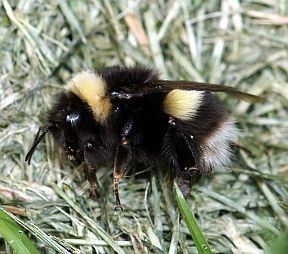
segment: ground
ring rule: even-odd
[[[25,155],[53,100],[53,95],[62,89],[66,82],[73,74],[82,70],[115,65],[127,65],[144,64],[158,68],[162,78],[173,79],[182,79],[230,85],[244,91],[263,96],[266,102],[252,105],[219,93],[239,130],[239,136],[234,151],[233,162],[229,167],[216,169],[213,175],[205,177],[194,186],[188,201],[214,253],[262,253],[271,241],[287,229],[288,223],[288,133],[288,66],[287,62],[288,52],[288,1],[269,0],[245,1],[234,0],[212,1],[166,1],[162,0],[148,1],[76,1],[72,0],[44,1],[13,1],[3,0],[0,4],[0,105],[0,197],[1,207],[17,215],[25,227],[30,238],[46,253],[69,253],[73,248],[76,253],[113,253],[111,245],[121,253],[168,253],[198,253],[184,222],[177,223],[179,218],[176,203],[172,194],[172,185],[165,168],[150,168],[140,174],[130,171],[121,185],[121,198],[125,208],[124,212],[114,211],[114,199],[112,191],[112,163],[99,168],[97,175],[102,187],[101,198],[95,201],[88,198],[88,184],[85,180],[82,166],[74,166],[57,150],[49,136],[39,146],[29,167],[24,161]],[[2,239],[0,243],[0,253],[13,253],[8,244]]]

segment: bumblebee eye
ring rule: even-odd
[[[66,122],[70,124],[71,124],[72,128],[73,127],[77,124],[78,121],[79,123],[80,118],[80,114],[77,112],[73,112],[70,114],[66,115]]]

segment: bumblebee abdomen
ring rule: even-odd
[[[237,129],[234,123],[228,120],[221,123],[220,127],[208,136],[205,141],[202,142],[200,146],[203,154],[203,163],[205,164],[205,168],[212,168],[226,165],[230,161],[231,153],[231,149],[230,147],[232,142],[235,141],[237,134]]]
[[[211,171],[214,167],[224,165],[229,162],[230,152],[230,145],[235,138],[237,131],[236,127],[229,119],[225,111],[223,103],[217,99],[217,97],[206,91],[190,90],[189,91],[185,90],[174,89],[166,95],[163,101],[163,109],[165,113],[175,119],[175,123],[180,132],[187,137],[187,142],[194,140],[199,150],[198,155],[199,156],[198,167],[202,173]]]
[[[227,118],[223,103],[220,101],[213,95],[209,92],[205,91],[193,90],[186,90],[174,89],[168,93],[165,97],[163,101],[163,110],[167,115],[172,117],[176,119],[184,129],[184,131],[193,132],[193,135],[197,135],[201,140],[219,128],[222,122],[226,121]]]

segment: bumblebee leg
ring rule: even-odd
[[[134,127],[135,123],[133,119],[130,119],[125,125],[123,129],[122,130],[120,143],[118,146],[116,153],[114,165],[113,178],[113,186],[116,203],[115,210],[120,208],[123,211],[119,195],[119,183],[121,179],[122,179],[129,164],[132,158],[132,147],[130,141],[133,134]]]
[[[85,146],[84,151],[84,159],[86,166],[86,176],[89,183],[90,192],[89,196],[94,199],[96,199],[98,196],[99,198],[99,193],[97,192],[97,188],[96,169],[98,164],[96,160],[95,153],[94,149],[91,143],[88,142]]]
[[[99,194],[97,190],[96,178],[96,174],[94,168],[92,168],[86,165],[86,176],[89,183],[89,197],[93,199],[97,199],[99,196]]]
[[[122,179],[127,168],[131,160],[132,156],[132,150],[128,140],[124,138],[122,138],[121,142],[119,145],[117,149],[115,161],[114,165],[113,178],[114,196],[115,194],[116,203],[115,210],[119,208],[123,211],[119,196],[119,183],[121,179]]]
[[[190,168],[187,167],[183,169],[185,170],[178,171],[176,174],[175,180],[182,192],[185,197],[188,197],[190,193],[192,185],[198,181],[201,175],[200,174],[198,170],[194,167],[190,167]]]
[[[191,145],[186,139],[185,135],[179,130],[175,121],[170,118],[169,121],[170,127],[169,125],[168,130],[164,138],[164,149],[166,156],[170,162],[170,166],[174,174],[176,183],[178,184],[183,194],[187,197],[189,194],[191,189],[192,183],[196,182],[199,179],[200,173],[197,169],[196,165],[195,152],[196,149],[192,149]]]

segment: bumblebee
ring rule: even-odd
[[[138,162],[150,165],[159,160],[166,161],[183,193],[187,195],[190,190],[192,181],[204,174],[210,173],[214,167],[226,165],[229,161],[231,143],[235,137],[237,130],[225,112],[224,105],[211,93],[216,92],[224,92],[248,101],[254,102],[261,101],[260,97],[235,90],[233,87],[187,81],[175,81],[161,80],[155,70],[144,67],[120,67],[116,66],[92,71],[84,71],[77,74],[66,84],[65,88],[58,96],[52,108],[47,115],[46,122],[39,129],[32,146],[25,159],[30,164],[33,152],[46,133],[51,133],[55,141],[65,152],[70,160],[84,161],[91,194],[97,195],[96,176],[96,170],[102,164],[110,160],[114,160],[113,185],[116,202],[116,208],[122,208],[119,196],[119,182],[123,177],[127,168],[131,163]]]

